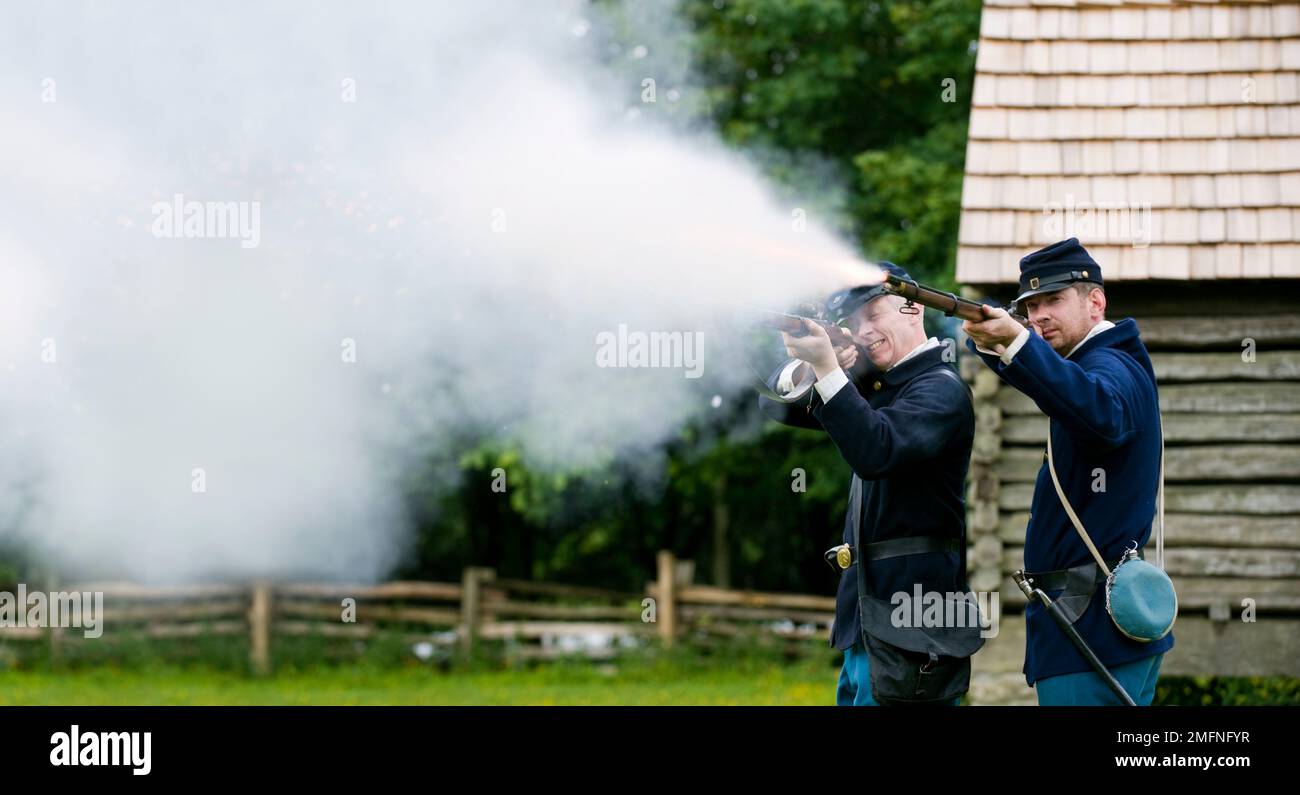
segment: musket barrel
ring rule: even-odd
[[[986,319],[981,304],[958,296],[953,293],[939,290],[919,284],[913,280],[903,279],[892,274],[886,274],[883,287],[886,291],[904,298],[917,304],[938,310],[949,316],[955,316],[963,320],[978,322]],[[1009,312],[1010,316],[1018,322],[1028,327],[1029,323],[1027,319],[1013,312]]]

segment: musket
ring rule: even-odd
[[[981,303],[962,298],[954,294],[920,284],[914,280],[902,278],[886,272],[881,287],[888,293],[902,297],[910,304],[917,304],[938,310],[949,316],[955,316],[963,320],[979,322],[987,319]],[[1025,327],[1030,327],[1030,321],[1025,317],[1008,309],[1009,316]]]
[[[980,303],[885,272],[880,287],[887,293],[901,297],[906,301],[899,311],[909,314],[919,314],[918,304],[964,320],[978,322],[988,319]],[[821,318],[780,312],[756,307],[746,307],[758,315],[760,324],[786,332],[795,337],[808,335],[804,321],[815,323],[825,329],[835,347],[844,348],[855,344],[851,333],[843,326]],[[789,396],[778,394],[767,387],[765,383],[758,387],[759,392],[770,398],[782,402],[792,402],[803,398],[814,379],[809,368],[803,368],[803,377]],[[1031,327],[1029,319],[1008,309],[1008,316],[1027,328]]]

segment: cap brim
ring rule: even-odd
[[[1057,286],[1051,285],[1027,291],[1014,298],[1012,303],[1019,303],[1026,298],[1038,295],[1058,292],[1067,289],[1076,282],[1072,282],[1061,286]]]
[[[890,294],[882,287],[876,286],[849,301],[834,310],[833,313],[838,319],[846,318],[862,306],[883,295]]]

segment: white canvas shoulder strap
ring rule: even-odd
[[[1069,502],[1060,483],[1055,467],[1051,439],[1051,426],[1049,418],[1047,451],[1049,471],[1058,496],[1065,510],[1085,544],[1102,570],[1109,578],[1111,571],[1091,540],[1082,523]],[[1157,545],[1156,566],[1163,571],[1164,497],[1164,453],[1163,422],[1160,423],[1161,445],[1160,466],[1157,499]]]

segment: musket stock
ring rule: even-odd
[[[801,337],[809,334],[803,322],[805,320],[815,323],[825,329],[830,337],[833,344],[838,347],[846,347],[855,343],[847,330],[840,326],[821,319],[768,310],[761,310],[761,324],[773,328],[786,332],[795,337]]]

